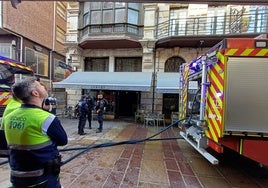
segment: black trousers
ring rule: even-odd
[[[83,134],[84,132],[84,130],[87,118],[86,119],[86,114],[82,114],[79,116],[78,129],[78,134]]]
[[[98,128],[101,132],[103,128],[103,112],[99,112],[97,117],[99,125],[99,128]]]
[[[89,128],[91,128],[92,115],[92,111],[90,110],[91,111],[87,113],[87,117],[89,124]]]

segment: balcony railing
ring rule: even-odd
[[[246,34],[262,34],[268,32],[268,26],[267,21],[268,17],[268,13],[257,13],[253,14],[245,14],[238,16],[229,15],[213,17],[202,17],[182,19],[171,19],[158,25],[157,25],[155,34],[156,34],[155,38],[159,39],[172,36],[203,36],[214,35],[212,36],[221,35]]]
[[[171,19],[165,22],[159,24],[155,26],[154,34],[155,33],[154,39],[159,39],[174,36],[208,36],[244,34],[268,34],[268,12],[262,12],[260,13],[236,15],[215,16],[211,17],[202,17],[179,19]],[[113,24],[109,24],[89,25],[79,30],[79,41],[83,40],[84,38],[92,36],[96,37],[106,35],[130,35],[140,40],[143,36],[143,28],[145,27],[126,23],[117,23]],[[76,39],[72,36],[73,37],[68,39],[72,41]]]
[[[93,25],[89,25],[80,30],[80,40],[81,40],[86,37],[91,36],[101,35],[110,34],[108,35],[115,34],[119,34],[123,35],[127,34],[128,35],[133,35],[139,38],[142,38],[143,34],[143,26],[139,26],[127,23],[116,23],[112,24],[107,24]]]

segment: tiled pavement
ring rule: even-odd
[[[132,121],[105,121],[103,133],[95,133],[97,126],[97,122],[93,120],[93,127],[96,129],[85,129],[86,135],[80,137],[77,133],[77,119],[60,119],[68,134],[69,142],[68,146],[64,148],[60,148],[63,159],[67,163],[62,166],[61,173],[61,181],[64,188],[86,188],[90,187],[95,188],[101,187],[106,188],[128,188],[132,187],[151,188],[184,188],[197,188],[201,187],[212,188],[227,188],[231,187],[252,188],[263,188],[268,187],[268,168],[265,167],[261,168],[254,163],[232,153],[223,156],[219,156],[221,160],[219,166],[213,166],[201,156],[187,143],[181,139],[166,139],[178,137],[178,129],[169,129],[154,137],[154,141],[139,142],[135,144],[127,144],[108,146],[122,141],[143,139],[153,135],[160,130],[152,127],[144,127],[140,124],[136,124]],[[9,184],[9,170],[8,165],[0,165],[0,187],[7,188]],[[103,144],[108,147],[102,147],[90,149],[93,145]],[[72,148],[75,150],[62,151],[67,148]]]

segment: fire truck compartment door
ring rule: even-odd
[[[225,131],[237,132],[254,133],[268,133],[268,58],[254,57],[229,57],[227,64],[227,71],[225,99],[226,99],[225,108]]]

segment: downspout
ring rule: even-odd
[[[152,113],[154,113],[155,99],[155,88],[156,74],[156,55],[155,46],[153,49],[153,62],[154,66],[153,75],[153,89],[152,104]]]
[[[52,73],[53,57],[53,53],[55,50],[55,35],[56,27],[55,29],[56,21],[56,3],[54,0],[53,5],[53,22],[52,37],[52,48],[50,52],[50,67],[49,65],[50,69],[49,72],[50,86],[51,91],[52,89]]]

